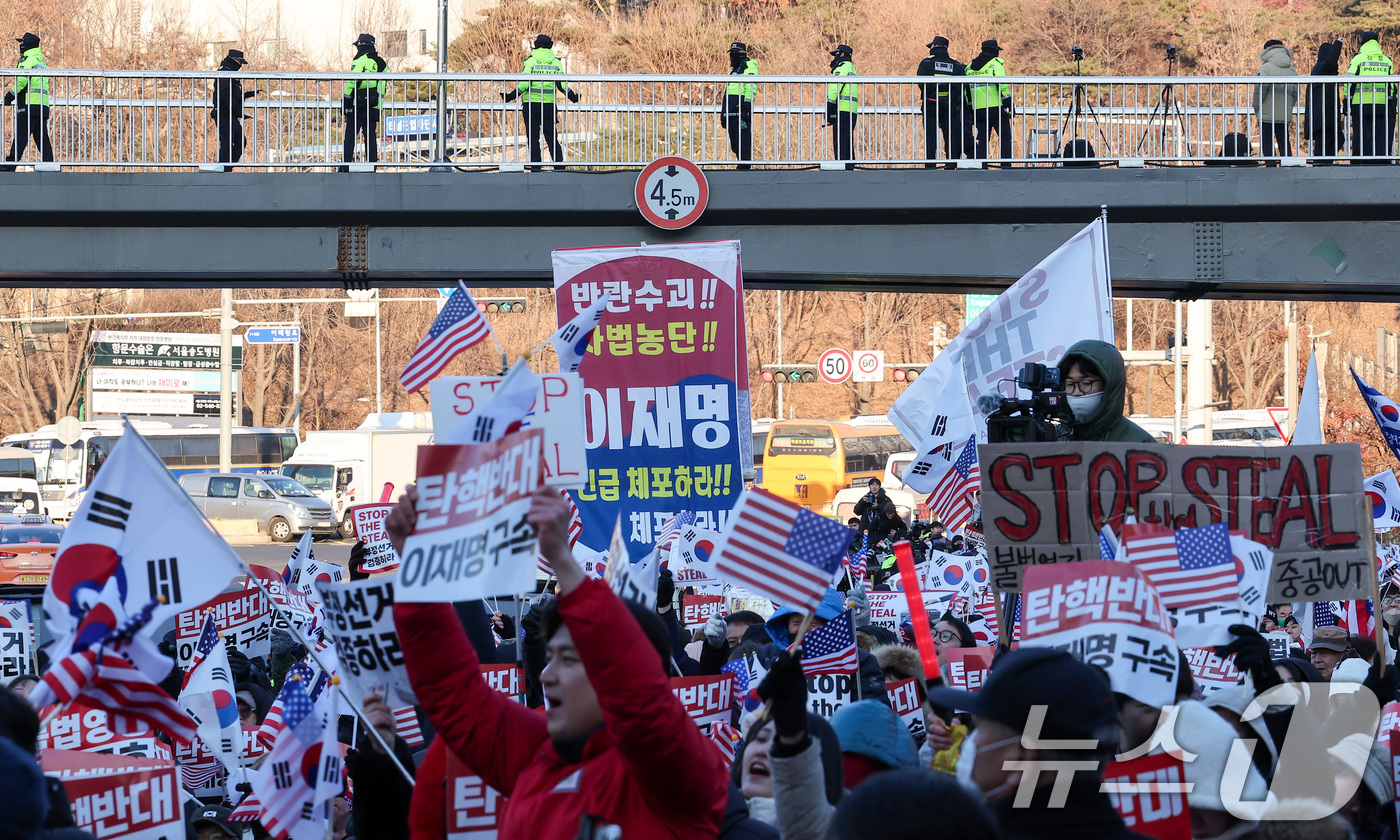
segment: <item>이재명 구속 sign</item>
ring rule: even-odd
[[[1373,574],[1370,509],[1363,490],[1359,446],[1350,444],[1253,449],[1231,447],[1085,442],[1034,444],[999,444],[980,447],[981,498],[992,584],[999,591],[1020,591],[1022,571],[1028,566],[1100,559],[1099,530],[1106,521],[1117,532],[1130,511],[1140,521],[1176,529],[1222,523],[1273,551],[1269,602],[1371,598]]]

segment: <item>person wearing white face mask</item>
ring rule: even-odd
[[[1112,344],[1096,340],[1083,340],[1071,346],[1059,363],[1062,384],[1075,419],[1073,440],[1153,443],[1155,438],[1123,416],[1126,388],[1126,369],[1122,356]]]

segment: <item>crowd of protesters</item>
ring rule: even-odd
[[[1219,655],[1232,657],[1242,683],[1206,693],[1183,660],[1174,706],[1159,709],[1129,698],[1102,671],[1054,648],[999,646],[986,683],[975,693],[946,687],[946,674],[925,674],[909,622],[897,632],[870,622],[867,589],[849,580],[830,590],[811,618],[780,606],[769,618],[748,610],[713,616],[690,638],[678,620],[676,587],[668,571],[660,575],[655,609],[621,599],[577,563],[569,550],[569,509],[557,492],[536,493],[529,517],[555,581],[516,622],[480,602],[394,605],[394,616],[426,743],[412,748],[399,733],[389,705],[373,693],[365,698],[365,717],[415,778],[411,786],[388,756],[348,718],[341,720],[350,788],[334,801],[333,839],[446,838],[450,755],[507,799],[496,830],[499,838],[728,838],[732,840],[859,840],[1136,837],[1100,786],[1106,767],[1120,754],[1178,749],[1196,757],[1185,764],[1192,837],[1263,840],[1394,837],[1397,820],[1389,750],[1377,739],[1367,693],[1379,708],[1396,699],[1396,672],[1370,641],[1314,619],[1303,629],[1295,611],[1320,605],[1272,604],[1256,628],[1240,625]],[[0,838],[78,838],[62,783],[38,771],[39,715],[24,699],[38,678],[25,675],[0,692],[0,777],[6,781]],[[690,718],[670,686],[670,677],[718,675],[727,663],[752,655],[764,666],[757,710],[734,709],[733,723],[741,734],[730,765]],[[850,608],[857,631],[859,699],[826,718],[811,712],[799,633],[841,616]],[[248,725],[262,722],[286,670],[307,652],[282,633],[268,658],[234,657],[240,715]],[[187,838],[270,837],[258,822],[232,822],[229,804],[191,799],[186,804]],[[956,649],[980,645],[967,621],[984,618],[934,610],[929,619],[940,662]],[[479,675],[482,664],[519,662],[525,666],[526,704],[493,690]],[[892,709],[886,686],[913,677],[924,709],[919,726],[910,726]],[[1390,652],[1400,638],[1400,592],[1388,584],[1379,606]],[[411,487],[386,525],[398,546],[412,529],[416,494]],[[953,547],[937,523],[913,535],[928,549]],[[1232,803],[1242,790],[1244,800],[1263,800],[1277,810],[1242,818]],[[1257,715],[1246,714],[1256,697],[1275,689],[1293,690],[1291,705],[1271,699]],[[1227,772],[1233,743],[1254,743],[1247,766]],[[1286,656],[1272,650],[1265,635],[1282,628],[1294,638]]]

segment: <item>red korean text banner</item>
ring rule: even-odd
[[[453,753],[448,751],[445,771],[447,836],[448,840],[496,840],[499,816],[508,800],[483,780]],[[520,695],[523,678],[515,664],[481,665],[483,677],[492,689],[514,697]]]
[[[947,649],[944,654],[944,661],[948,670],[948,683],[951,687],[975,692],[980,690],[986,681],[995,649],[991,647],[976,647],[972,648]]]
[[[181,612],[176,617],[177,660],[180,667],[188,667],[192,659],[194,647],[203,628],[206,611],[212,612],[215,624],[230,652],[238,651],[249,657],[265,656],[270,653],[270,635],[273,623],[271,607],[265,595],[257,588],[222,594],[194,609]]]
[[[1129,830],[1162,840],[1192,840],[1191,823],[1186,794],[1182,792],[1185,778],[1182,760],[1169,754],[1160,753],[1136,758],[1123,762],[1112,762],[1106,767],[1103,783],[1112,803]]]
[[[106,840],[158,840],[183,835],[183,814],[175,768],[169,760],[144,759],[121,756],[102,756],[58,750],[46,750],[41,759],[45,774],[63,779],[76,827]]]
[[[682,622],[686,628],[691,629],[703,627],[711,616],[724,616],[725,599],[723,595],[688,594],[682,597]]]
[[[670,682],[673,693],[684,704],[688,714],[702,730],[708,732],[711,724],[718,722],[729,723],[732,705],[733,685],[734,676],[726,674],[721,676],[683,677],[671,678]]]

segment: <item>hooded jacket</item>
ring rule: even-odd
[[[1131,442],[1151,443],[1156,441],[1152,436],[1123,416],[1126,390],[1126,370],[1122,356],[1112,344],[1091,339],[1081,341],[1071,346],[1058,365],[1062,378],[1075,362],[1085,362],[1104,379],[1103,397],[1094,413],[1086,422],[1076,423],[1073,439],[1082,441]]]
[[[654,838],[713,838],[718,834],[728,798],[722,761],[672,692],[660,659],[628,610],[602,581],[589,580],[559,599],[561,617],[571,633],[602,710],[605,726],[587,738],[580,762],[566,761],[548,735],[545,717],[490,689],[479,676],[480,663],[449,604],[395,604],[395,619],[408,672],[418,698],[445,745],[509,800],[500,816],[498,835],[502,839],[574,840],[585,814],[622,828],[623,835]]]
[[[917,748],[907,726],[890,706],[872,701],[863,701],[841,707],[830,719],[840,741],[842,753],[862,756],[888,768],[910,770],[918,768]]]
[[[1295,84],[1258,84],[1254,86],[1253,99],[1256,115],[1261,122],[1278,123],[1288,122],[1299,99],[1299,86]],[[1257,75],[1273,77],[1298,76],[1297,71],[1293,66],[1291,53],[1284,45],[1275,45],[1263,51],[1260,55],[1261,65]]]
[[[1391,75],[1394,71],[1394,65],[1390,58],[1385,55],[1376,39],[1370,39],[1363,43],[1349,65],[1347,75]],[[1397,85],[1371,82],[1352,82],[1347,85],[1348,102],[1352,105],[1377,105],[1384,104],[1397,93]]]
[[[1016,796],[1007,796],[991,805],[1000,825],[1002,840],[1146,840],[1146,835],[1130,831],[1111,803],[1107,793],[1100,792],[1100,780],[1095,775],[1079,771],[1074,774],[1063,807],[1051,808],[1048,804],[1054,785],[1043,785],[1036,788],[1028,807],[1012,807]]]
[[[1321,133],[1325,129],[1330,130],[1333,137],[1340,137],[1341,111],[1340,84],[1335,83],[1314,83],[1309,85],[1305,116],[1305,132],[1310,135]],[[1321,45],[1318,49],[1316,62],[1309,73],[1313,76],[1338,76],[1340,72],[1339,63],[1343,42],[1339,39],[1333,42]]]
[[[788,617],[799,613],[790,607],[783,606],[777,609],[765,625],[768,635],[774,641],[756,651],[756,656],[765,669],[769,669],[779,653],[793,642],[788,630]],[[887,704],[889,700],[885,687],[883,673],[877,661],[867,650],[857,648],[858,668],[859,699],[877,699]],[[816,617],[829,621],[841,615],[846,609],[844,597],[836,590],[829,587],[815,613]]]

